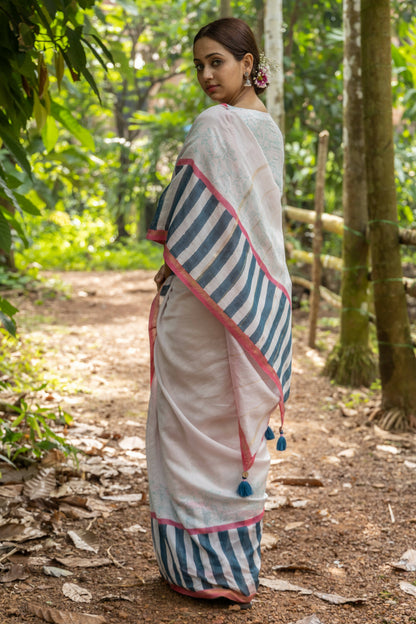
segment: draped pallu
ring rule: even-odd
[[[193,124],[176,163],[172,181],[163,194],[147,237],[164,245],[164,261],[173,271],[153,304],[150,317],[152,383],[146,440],[153,539],[160,571],[173,588],[188,595],[215,598],[221,596],[248,603],[257,590],[260,561],[261,521],[263,514],[267,473],[270,462],[265,435],[271,413],[279,406],[282,423],[291,378],[291,285],[285,260],[280,189],[266,149],[243,117],[251,114],[221,104],[204,111]],[[269,115],[253,111],[263,132],[272,143],[282,137]],[[242,476],[250,485],[251,495],[243,499],[237,492]]]

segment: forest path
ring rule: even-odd
[[[294,313],[294,377],[286,418],[287,452],[276,453],[273,440],[269,443],[272,460],[268,490],[269,496],[264,522],[262,576],[265,580],[249,612],[176,595],[160,580],[151,542],[143,441],[149,388],[148,312],[154,293],[153,274],[145,271],[96,273],[72,272],[59,275],[71,288],[71,296],[49,300],[40,307],[33,297],[16,300],[23,334],[43,351],[44,367],[64,383],[64,390],[46,390],[50,406],[61,404],[75,419],[68,433],[71,441],[88,453],[81,457],[81,474],[75,474],[67,466],[44,463],[44,468],[56,471],[61,490],[37,497],[27,484],[20,491],[16,477],[5,471],[0,486],[0,623],[16,624],[49,622],[108,623],[213,623],[286,624],[305,621],[311,624],[379,623],[409,624],[416,621],[416,599],[402,588],[416,582],[416,571],[399,571],[391,566],[409,549],[416,549],[416,447],[414,435],[389,435],[366,423],[376,400],[367,392],[353,393],[333,385],[320,375],[323,360],[319,352],[307,348],[306,314],[301,310]],[[41,538],[17,542],[11,529],[13,520],[44,532]],[[280,579],[311,591],[279,591],[265,586]],[[68,581],[88,591],[83,603],[68,596]],[[60,567],[73,573],[66,579],[46,575],[44,565]],[[75,530],[94,551],[76,548],[67,532]],[[19,550],[2,561],[1,543],[10,540]],[[323,342],[335,339],[330,329],[318,333]],[[340,601],[326,594],[336,594],[348,600],[343,604],[332,604]],[[91,620],[81,613],[101,616]],[[87,557],[93,567],[85,567]]]

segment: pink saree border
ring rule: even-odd
[[[175,591],[181,594],[192,597],[197,598],[209,599],[226,598],[232,601],[240,603],[250,603],[257,593],[246,596],[235,590],[217,588],[219,589],[210,589],[194,591],[180,587],[169,582],[169,586]]]
[[[223,325],[237,340],[241,345],[256,361],[262,369],[274,382],[277,386],[280,394],[279,408],[280,408],[282,427],[284,418],[284,407],[283,392],[281,383],[273,367],[269,364],[260,350],[238,326],[235,322],[230,319],[220,307],[211,298],[203,289],[183,268],[176,258],[170,253],[169,249],[165,246],[164,251],[164,258],[166,263],[176,275],[201,302]]]
[[[151,512],[151,518],[156,520],[159,524],[172,526],[186,531],[188,534],[193,535],[209,533],[214,533],[222,531],[234,529],[255,524],[263,518],[265,512],[263,511],[253,518],[248,519],[221,525],[213,526],[204,528],[186,529],[181,523],[165,518],[158,518],[154,512]]]
[[[148,230],[146,237],[147,239],[161,244],[165,244],[167,239],[167,234],[169,233],[165,230]]]

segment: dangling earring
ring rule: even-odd
[[[249,77],[249,73],[247,71],[243,73],[245,74],[244,75],[245,81],[243,84],[244,87],[251,87],[252,85],[252,84]]]

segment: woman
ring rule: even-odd
[[[155,278],[160,293],[151,312],[152,382],[147,434],[147,452],[153,540],[160,571],[172,588],[186,595],[209,598],[222,597],[248,606],[258,587],[261,530],[269,457],[265,437],[271,413],[280,405],[283,423],[283,405],[289,394],[291,363],[291,326],[290,281],[285,261],[280,197],[282,188],[283,143],[281,134],[258,96],[266,86],[267,78],[252,31],[242,20],[227,18],[213,22],[199,31],[194,40],[194,60],[199,84],[217,105],[201,113],[194,123],[179,155],[172,181],[161,198],[148,238],[163,243],[165,264]],[[278,446],[286,446],[282,437]]]

